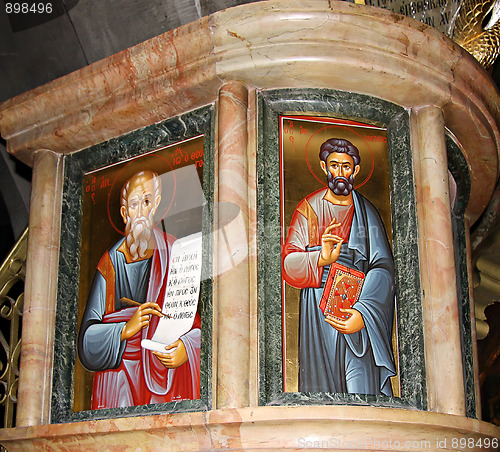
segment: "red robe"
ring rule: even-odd
[[[124,323],[130,319],[138,308],[130,307],[115,311],[115,299],[123,296],[115,293],[115,271],[116,255],[120,242],[102,256],[98,266],[97,278],[100,282],[94,286],[88,299],[90,305],[92,297],[105,299],[105,311],[101,313],[95,308],[104,304],[94,303],[91,309],[87,308],[82,327],[86,322],[90,325],[86,329],[95,328],[94,338],[99,338],[99,334],[107,338],[114,336],[104,333],[107,325],[116,331],[113,339],[116,343],[112,349],[120,348],[121,357],[116,368],[97,369],[94,378],[92,397],[92,409],[123,407],[190,399],[198,399],[200,395],[200,316],[196,315],[192,329],[180,338],[184,343],[189,361],[175,369],[166,369],[151,351],[141,347],[141,339],[151,339],[158,323],[159,317],[152,315],[148,326],[126,341],[119,341],[116,337]],[[170,249],[174,239],[155,228],[154,233],[157,245],[152,258],[146,301],[156,302],[162,309],[167,282]],[[91,361],[86,348],[93,348],[85,340],[86,331],[83,331],[80,349],[81,361]],[[86,317],[95,316],[86,321]]]

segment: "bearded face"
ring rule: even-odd
[[[122,190],[120,213],[125,224],[125,233],[126,239],[124,243],[127,253],[127,260],[136,261],[151,257],[155,244],[153,231],[154,227],[154,216],[156,209],[160,202],[161,198],[161,184],[159,179],[156,174],[150,171],[144,171],[136,174],[125,184]]]
[[[127,215],[127,222],[125,231],[127,244],[133,260],[143,259],[146,255],[153,228],[153,212],[150,212],[148,216],[142,216],[132,219]]]
[[[332,173],[328,170],[327,179],[328,185],[335,195],[346,196],[350,194],[353,189],[354,183],[354,179],[352,174],[348,178],[341,176],[334,177]]]
[[[328,186],[335,196],[349,196],[354,188],[354,180],[360,169],[359,165],[355,165],[353,157],[343,152],[331,152],[325,160],[321,160],[320,164],[327,178]]]

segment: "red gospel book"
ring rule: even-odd
[[[319,307],[325,316],[329,315],[344,320],[348,318],[348,314],[340,311],[340,308],[345,309],[350,309],[359,298],[364,281],[365,276],[363,272],[353,269],[337,263],[333,263],[330,267]]]

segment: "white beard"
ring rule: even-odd
[[[126,233],[126,242],[134,262],[140,258],[145,258],[147,253],[150,238],[152,234],[153,224],[151,214],[149,218],[144,216],[137,218],[131,221],[129,217],[127,217]]]

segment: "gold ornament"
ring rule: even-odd
[[[457,13],[453,32],[452,39],[475,57],[475,59],[487,69],[491,67],[500,53],[500,0],[464,0]]]

